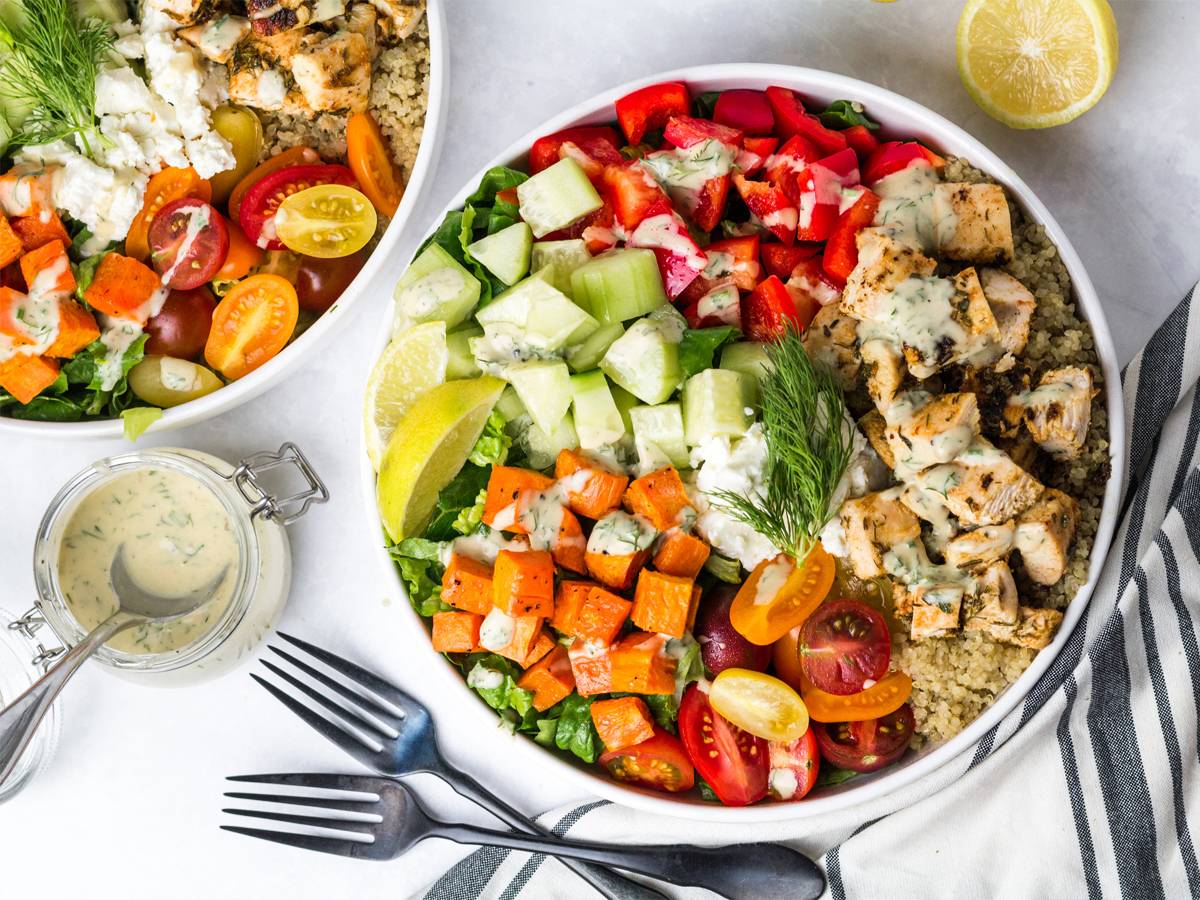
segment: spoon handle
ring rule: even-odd
[[[556,838],[512,833],[433,821],[429,836],[445,838],[459,843],[489,845],[576,859],[620,868],[677,885],[706,888],[728,898],[786,897],[790,900],[814,900],[824,892],[825,880],[820,869],[809,857],[778,844],[763,843],[706,848],[683,845],[637,846],[605,845],[561,840]]]
[[[547,830],[512,807],[499,797],[489,791],[470,775],[458,769],[442,758],[438,773],[456,792],[479,805],[514,829],[532,834],[550,834]],[[560,857],[561,862],[611,900],[665,900],[665,894],[651,887],[644,885],[608,868],[585,861]]]
[[[0,712],[0,783],[4,782],[13,769],[44,716],[61,690],[76,671],[95,650],[117,633],[144,620],[139,617],[132,617],[118,613],[101,623],[81,641],[65,654],[37,681]]]

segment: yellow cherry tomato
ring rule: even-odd
[[[290,195],[280,205],[275,216],[276,236],[290,249],[300,254],[322,258],[343,257],[362,249],[376,233],[377,217],[375,208],[364,194],[354,188],[337,184],[321,184]]]
[[[779,679],[767,674],[746,669],[732,668],[721,671],[710,685],[709,701],[719,714],[747,732],[770,741],[789,742],[803,736],[809,726],[809,714],[801,697],[796,691]]]
[[[880,718],[889,714],[900,708],[911,696],[913,684],[911,678],[904,672],[897,671],[889,673],[869,688],[854,694],[846,695],[831,694],[805,683],[803,690],[803,699],[813,720],[824,723],[864,721]]]
[[[216,174],[211,178],[213,203],[223,204],[229,197],[235,186],[256,167],[263,148],[263,133],[261,123],[256,114],[246,108],[229,104],[223,104],[214,109],[212,116],[213,129],[230,142],[236,162],[233,168]]]
[[[762,645],[772,644],[808,618],[830,591],[836,574],[836,560],[817,543],[800,566],[786,553],[760,563],[739,590],[730,609],[730,620],[734,628],[751,643]]]

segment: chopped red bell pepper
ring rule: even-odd
[[[852,206],[842,213],[826,244],[823,259],[823,269],[837,285],[843,286],[857,264],[858,254],[856,239],[859,231],[871,225],[880,204],[880,197],[869,190],[865,190]]]
[[[647,132],[664,127],[672,116],[688,116],[690,109],[690,98],[687,87],[681,82],[668,82],[643,87],[617,100],[615,106],[617,118],[629,144],[634,145],[640,143]]]
[[[739,173],[734,173],[733,179],[743,200],[753,215],[770,231],[784,243],[790,245],[795,241],[798,214],[796,207],[792,205],[784,193],[774,186],[764,182],[750,181]]]
[[[791,298],[796,310],[795,320],[798,324],[800,331],[806,330],[821,307],[819,301],[809,292],[798,284],[795,278],[789,280],[784,286]]]
[[[822,254],[818,253],[812,257],[801,261],[794,267],[786,281],[786,285],[794,298],[802,294],[820,306],[826,306],[839,303],[842,296],[842,287],[838,284],[824,271]],[[800,304],[797,300],[798,309]]]
[[[601,166],[620,162],[622,158],[619,152],[620,138],[615,129],[609,126],[582,126],[563,130],[537,139],[531,147],[529,158],[530,173],[535,174],[558,162],[562,157],[562,144],[569,142]]]
[[[757,286],[742,302],[742,329],[747,341],[772,341],[782,336],[790,323],[797,331],[803,331],[811,317],[807,320],[802,319],[793,299],[783,282],[773,274]]]
[[[865,159],[879,146],[879,142],[870,129],[863,125],[855,125],[842,131],[850,147],[859,155],[860,159]]]
[[[945,165],[945,159],[915,141],[902,142],[893,141],[880,144],[870,155],[863,168],[863,183],[871,187],[884,177],[907,168],[914,163],[924,161],[940,171]]]
[[[589,252],[593,255],[615,246],[617,239],[613,229],[615,221],[613,207],[606,199],[601,208],[573,223],[566,228],[545,235],[543,240],[566,240],[580,238],[585,240]]]
[[[785,281],[791,277],[792,273],[803,261],[815,258],[820,256],[822,249],[821,245],[803,244],[787,246],[781,244],[767,243],[761,246],[762,267],[769,275],[773,275]]]
[[[778,138],[769,136],[765,137],[759,136],[746,136],[743,140],[743,146],[746,150],[757,154],[765,158],[770,156],[775,150],[779,143]]]
[[[702,231],[709,232],[718,227],[724,213],[730,182],[729,173],[707,180],[699,192],[695,208],[689,212],[692,221]]]
[[[626,231],[630,231],[648,217],[672,211],[672,204],[666,193],[639,159],[628,162],[606,166],[603,175],[602,195],[608,200],[614,212],[616,220]]]
[[[712,121],[688,116],[674,116],[667,122],[664,132],[664,139],[675,147],[686,149],[707,140],[713,140],[734,147],[741,147],[744,135],[740,130],[722,125]]]
[[[752,175],[763,169],[766,163],[778,144],[778,139],[773,137],[748,137],[743,138],[743,146],[735,160],[735,166],[746,176]]]
[[[731,279],[718,283],[700,297],[689,302],[682,310],[690,328],[704,328],[731,325],[736,328],[741,328],[741,298],[737,287]]]
[[[784,192],[792,203],[799,204],[801,192],[799,181],[802,175],[806,174],[807,166],[819,158],[820,154],[812,144],[804,138],[797,135],[790,138],[767,160],[766,171],[767,178]]]
[[[694,241],[681,217],[669,209],[644,218],[628,235],[626,245],[630,247],[653,249],[656,255],[666,294],[672,300],[679,296],[705,269],[708,261],[706,255]]]
[[[687,303],[694,303],[721,283],[731,280],[740,290],[749,291],[758,283],[761,267],[759,260],[760,236],[755,234],[712,242],[704,249],[709,262],[701,276],[696,278],[680,296],[680,300]]]
[[[859,180],[858,161],[854,151],[847,148],[830,156],[822,158],[809,166],[799,179],[800,193],[797,238],[802,241],[825,241],[836,225],[839,214],[843,188],[856,185]]]
[[[818,118],[807,113],[801,101],[794,92],[786,88],[774,86],[767,88],[765,92],[766,98],[772,109],[777,133],[785,139],[798,134],[812,142],[821,153],[830,154],[846,148],[849,144],[842,133],[828,128],[822,124]]]
[[[713,113],[713,121],[739,129],[748,135],[770,135],[774,129],[774,115],[764,93],[756,90],[740,89],[731,89],[722,92],[717,99]]]

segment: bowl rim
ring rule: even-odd
[[[273,387],[307,360],[317,346],[350,321],[350,312],[364,305],[358,301],[369,293],[374,283],[408,233],[406,225],[420,205],[437,166],[439,147],[445,125],[449,56],[443,0],[428,0],[426,12],[429,35],[429,88],[421,141],[400,205],[368,260],[338,300],[295,340],[256,371],[208,395],[164,411],[162,416],[146,432],[156,434],[204,421],[246,403]],[[124,421],[118,418],[72,422],[27,421],[0,415],[0,436],[84,440],[122,437]]]
[[[955,738],[930,750],[910,755],[909,761],[854,780],[797,803],[776,802],[736,808],[625,786],[520,735],[508,735],[495,746],[516,753],[516,758],[555,773],[573,787],[635,809],[698,821],[741,824],[806,820],[854,807],[899,791],[945,765],[971,747],[1021,703],[1062,650],[1086,610],[1113,537],[1126,473],[1126,434],[1120,370],[1106,317],[1095,289],[1066,233],[1024,181],[991,150],[956,124],[915,101],[863,80],[815,69],[764,63],[724,63],[673,68],[606,89],[546,120],[515,141],[475,173],[428,227],[431,234],[447,211],[460,208],[489,167],[521,164],[535,138],[573,125],[612,121],[612,103],[621,96],[644,85],[673,80],[685,81],[693,91],[785,85],[804,95],[832,99],[845,96],[863,102],[888,129],[898,118],[907,121],[903,133],[965,157],[1006,187],[1031,217],[1045,228],[1070,274],[1077,302],[1090,326],[1105,382],[1111,472],[1106,488],[1089,565],[1088,578],[1064,611],[1064,621],[1051,644],[1039,652],[1025,672]],[[498,733],[495,713],[478,698],[451,663],[432,649],[424,622],[409,604],[405,588],[381,541],[374,552],[403,606],[403,639],[416,639],[420,652],[438,660],[431,666],[438,691],[455,699],[439,703],[441,710],[453,705],[456,716],[470,718],[472,734]],[[360,470],[365,512],[373,534],[379,534],[374,472],[360,437]],[[377,358],[391,337],[391,309],[375,346]]]

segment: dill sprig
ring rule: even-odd
[[[820,363],[814,363],[805,351],[799,334],[790,328],[779,340],[767,347],[770,372],[761,387],[761,422],[767,447],[767,458],[764,471],[765,493],[745,496],[724,489],[713,493],[714,502],[732,516],[750,526],[797,560],[802,562],[817,541],[819,533],[836,512],[832,507],[836,489],[849,463],[853,448],[853,424],[848,420],[842,390],[832,370]]]
[[[95,80],[100,63],[112,49],[112,36],[107,25],[96,19],[78,20],[66,0],[20,0],[22,11],[9,28],[0,22],[0,42],[9,52],[0,67],[0,95],[20,106],[28,107],[31,112],[11,139],[13,145],[39,145],[77,135],[85,152],[92,153],[89,137],[95,130]]]

